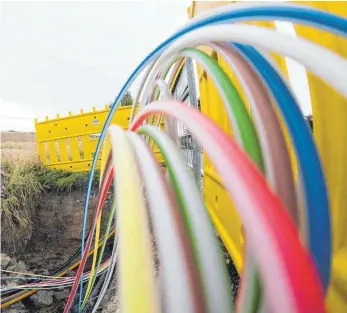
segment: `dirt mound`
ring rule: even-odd
[[[53,312],[58,308],[62,298],[68,297],[68,290],[64,290],[56,292],[43,290],[38,292],[29,298],[14,304],[9,307],[4,308],[1,312],[14,313],[45,312]],[[19,273],[35,274],[29,270],[25,263],[22,261],[18,261],[15,257],[12,258],[5,254],[1,254],[1,268],[2,272],[1,281],[1,285],[10,288],[13,286],[25,285],[26,281]]]

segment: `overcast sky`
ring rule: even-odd
[[[0,3],[0,128],[30,131],[34,130],[33,117],[43,118],[47,115],[52,118],[59,112],[63,117],[70,111],[77,114],[82,107],[87,112],[94,106],[101,109],[107,103],[113,100],[131,72],[149,52],[187,20],[187,9],[191,0],[177,0],[169,2],[149,0],[145,2],[38,2]],[[302,82],[296,79],[300,88]],[[309,111],[308,106],[304,111]]]
[[[187,20],[187,7],[190,1],[177,0],[169,5],[152,1],[142,2],[70,2],[2,3],[0,10],[0,117],[1,129],[33,130],[33,122],[31,118],[48,116],[52,117],[59,113],[66,116],[69,110],[77,114],[82,107],[87,112],[94,106],[100,108],[113,99],[131,72],[150,51]],[[14,116],[21,119],[13,120]]]

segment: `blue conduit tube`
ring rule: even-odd
[[[81,255],[83,255],[85,242],[85,236],[88,212],[88,204],[90,196],[92,184],[92,180],[94,175],[96,164],[101,148],[101,144],[105,137],[107,129],[124,93],[128,90],[132,83],[141,71],[171,43],[178,38],[191,31],[200,28],[204,26],[231,21],[236,22],[236,21],[267,20],[271,21],[276,20],[281,20],[313,26],[347,37],[347,19],[336,15],[319,10],[307,7],[286,4],[285,6],[270,4],[266,7],[241,8],[231,11],[223,12],[192,23],[177,32],[170,37],[153,50],[135,69],[119,92],[113,104],[107,117],[97,144],[90,171],[84,207],[84,213],[81,240]],[[80,313],[83,291],[83,282],[80,280],[80,295],[78,309]]]
[[[275,97],[291,136],[295,148],[302,180],[306,205],[308,242],[313,255],[318,267],[325,290],[327,289],[330,279],[332,251],[331,224],[328,195],[323,171],[315,144],[310,130],[302,114],[299,106],[278,73],[262,55],[253,48],[249,46],[241,44],[234,44],[237,50],[254,66],[258,73],[266,83],[271,93]]]

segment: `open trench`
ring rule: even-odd
[[[85,196],[84,190],[75,190],[67,194],[59,194],[52,192],[43,194],[38,206],[32,214],[32,221],[33,225],[30,237],[20,249],[13,250],[10,245],[2,245],[2,264],[2,269],[10,271],[47,275],[65,263],[80,248],[81,232],[81,227],[83,216],[83,207]],[[69,293],[69,288],[64,289],[42,290],[2,310],[3,313],[56,312],[62,313]],[[116,279],[115,274],[113,280],[98,312],[119,312],[118,305],[118,299],[116,291]],[[230,257],[221,243],[229,275],[231,297],[236,298],[239,281],[239,277]],[[93,190],[90,204],[88,225],[91,221],[96,203],[96,190]],[[107,197],[103,211],[103,221],[107,220],[107,215],[112,203],[111,192]],[[1,284],[23,284],[24,281],[3,279]],[[76,271],[71,271],[66,275],[71,276],[75,275]],[[105,253],[110,254],[111,248],[107,247]],[[15,276],[20,274],[5,273],[9,276]],[[76,304],[71,312],[77,312]],[[102,224],[102,233],[106,226]],[[159,264],[157,259],[157,264],[156,268],[158,271]]]

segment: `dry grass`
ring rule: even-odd
[[[42,188],[36,174],[37,168],[36,164],[26,160],[22,160],[11,164],[9,163],[2,166],[1,176],[2,182],[1,207],[2,213],[6,220],[6,223],[10,228],[24,230],[31,227],[31,223],[30,212],[36,207]]]
[[[22,132],[3,132],[2,130],[1,135],[1,142],[35,142],[35,135],[34,133]]]
[[[22,148],[17,148],[13,146],[12,147],[7,145],[3,149],[3,145],[1,145],[1,161],[2,165],[25,161],[26,162],[38,164],[40,163],[39,158],[36,152],[35,146],[24,147]]]
[[[33,143],[31,142],[25,142],[11,141],[7,141],[5,142],[1,142],[1,150],[6,149],[26,150],[31,150],[33,146]]]
[[[35,134],[30,133],[10,132],[1,132],[1,147],[0,145],[1,153],[1,164],[4,165],[23,161],[31,163],[39,164],[39,159],[36,151]]]
[[[39,159],[36,152],[35,135],[31,133],[5,132],[1,132],[1,216],[2,236],[11,236],[13,244],[17,242],[19,238],[23,237],[31,231],[31,213],[37,204],[42,190],[42,187],[37,177],[36,171],[39,167]]]

